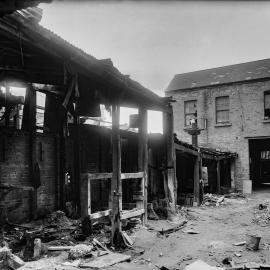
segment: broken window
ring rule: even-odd
[[[190,101],[185,101],[184,104],[185,120],[185,126],[189,126],[190,124],[190,120],[192,119],[196,119],[197,121],[197,101],[195,100],[188,100]]]
[[[24,103],[26,88],[22,87],[16,87],[9,85],[5,84],[5,85],[0,87],[0,126],[13,127],[11,128],[21,129]]]
[[[270,151],[261,151],[261,159],[264,160],[269,160],[270,158]]]
[[[221,96],[216,98],[216,123],[229,123],[229,96]]]
[[[266,119],[270,119],[270,91],[268,91],[264,93],[264,118]]]
[[[46,97],[46,94],[45,94],[41,92],[37,91],[36,94],[36,122],[37,132],[43,133],[44,122],[45,106]]]

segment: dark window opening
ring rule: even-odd
[[[270,119],[270,91],[268,91],[264,93],[264,118],[266,119]]]
[[[1,86],[0,87],[0,126],[5,127],[13,128],[17,129],[21,129],[22,125],[23,112],[26,89],[27,88],[21,87],[16,87],[9,85],[5,84]]]

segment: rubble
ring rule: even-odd
[[[259,204],[259,206],[254,208],[254,213],[253,211],[254,217],[251,222],[261,225],[269,225],[270,221],[270,202],[268,200],[263,203],[264,204]]]
[[[25,262],[17,256],[13,254],[12,254],[11,250],[6,247],[2,247],[4,248],[0,248],[0,258],[1,264],[14,270],[19,268],[25,264]]]
[[[84,258],[87,257],[92,256],[92,254],[93,246],[91,245],[79,244],[81,245],[77,245],[71,248],[70,247],[69,253],[68,255],[69,259],[75,260],[80,258]]]

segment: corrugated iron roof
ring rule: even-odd
[[[217,149],[205,147],[197,147],[193,145],[178,139],[176,135],[175,134],[174,141],[175,143],[185,147],[186,148],[190,149],[194,151],[209,155],[216,157],[223,156],[230,158],[237,157],[237,153],[228,151],[224,151]]]
[[[237,82],[247,81],[265,78],[270,78],[270,58],[261,60],[226,66],[203,70],[202,70],[175,75],[166,90],[166,92],[171,91],[189,89],[225,84]]]
[[[42,2],[45,3],[49,3],[53,1],[51,0],[1,0],[0,3],[0,16],[11,13],[17,10],[26,9],[26,8],[36,6]]]
[[[16,11],[11,14],[6,15],[2,18],[0,18],[0,24],[3,23],[8,22],[9,26],[15,25],[25,36],[31,40],[36,41],[42,41],[38,46],[42,46],[42,44],[51,44],[59,49],[57,52],[58,56],[67,62],[69,62],[91,72],[96,71],[101,76],[105,76],[110,78],[111,82],[119,85],[117,86],[128,90],[134,92],[134,94],[140,95],[142,98],[146,98],[154,104],[158,104],[160,106],[166,106],[168,100],[159,96],[150,90],[144,87],[139,83],[129,78],[129,76],[123,74],[115,67],[110,59],[103,59],[99,60],[81,49],[75,46],[52,31],[38,24],[42,15],[42,10],[39,8],[33,7],[35,8],[28,8],[24,10]],[[54,54],[56,53],[51,51],[50,53]]]

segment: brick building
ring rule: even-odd
[[[198,127],[202,129],[199,139],[199,146],[214,148],[227,151],[232,151],[238,153],[238,157],[232,167],[231,180],[231,185],[236,187],[239,190],[243,190],[243,180],[252,180],[252,185],[254,189],[270,181],[270,59],[256,61],[181,74],[175,75],[165,92],[167,96],[171,96],[177,101],[173,104],[174,118],[174,126],[175,132],[180,139],[187,142],[191,142],[191,137],[183,130],[190,125],[190,119],[196,118]]]

